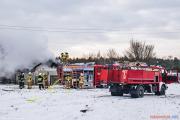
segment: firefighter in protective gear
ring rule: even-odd
[[[49,85],[48,80],[48,76],[49,75],[45,74],[43,76],[44,81],[44,85],[45,89],[48,89]]]
[[[20,89],[24,88],[24,84],[25,78],[24,73],[20,73],[18,77],[19,83],[19,87]]]
[[[60,58],[62,63],[67,64],[69,57],[69,55],[66,51],[65,53],[61,53],[61,57]]]
[[[32,74],[33,73],[29,72],[27,77],[27,81],[28,89],[32,89],[32,82],[33,82],[32,78]]]
[[[72,80],[73,86],[73,88],[77,89],[78,87],[79,89],[79,79],[74,79]]]
[[[72,77],[68,74],[65,78],[65,86],[66,84],[65,88],[67,89],[70,89],[72,84]]]
[[[84,77],[83,73],[81,73],[79,79],[79,88],[82,89],[84,84]]]
[[[38,78],[38,83],[40,91],[42,89],[44,89],[43,78],[42,73],[39,73]]]

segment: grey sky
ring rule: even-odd
[[[154,44],[157,56],[162,57],[171,55],[180,57],[180,45],[179,41],[180,35],[180,0],[0,0],[0,25],[9,25],[10,27],[4,26],[0,26],[0,39],[13,35],[13,39],[14,41],[18,40],[20,35],[24,38],[29,38],[24,40],[38,39],[39,38],[49,42],[48,43],[49,48],[56,56],[59,52],[66,51],[70,52],[71,56],[79,56],[100,50],[104,53],[109,48],[114,48],[122,55],[125,50],[128,47],[129,41],[132,38],[149,43]],[[22,27],[18,30],[11,27],[14,26],[33,27],[27,30],[22,30]],[[22,34],[25,32],[30,34]],[[10,41],[12,39],[6,39]]]

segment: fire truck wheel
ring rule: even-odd
[[[123,96],[123,92],[118,92],[118,96]]]
[[[138,86],[137,89],[139,96],[140,97],[144,97],[144,87],[142,86]]]
[[[138,85],[136,89],[132,89],[130,92],[132,98],[140,98],[141,96],[141,99],[144,95],[144,87],[140,85]]]
[[[121,92],[111,92],[111,96],[123,96],[123,93]]]
[[[117,93],[118,92],[111,92],[111,96],[118,96]]]

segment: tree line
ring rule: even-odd
[[[148,64],[149,65],[160,65],[165,67],[168,69],[176,69],[180,71],[180,59],[179,59],[176,57],[169,56],[166,58],[160,58],[156,57],[155,48],[155,46],[150,44],[146,44],[145,42],[141,42],[136,40],[132,40],[131,39],[129,48],[125,51],[123,56],[120,56],[118,52],[114,49],[108,49],[106,53],[102,54],[99,50],[97,53],[90,53],[81,57],[71,58],[69,60],[70,63],[81,63],[94,62],[97,64],[111,64],[115,62],[120,62],[122,63],[126,61],[133,62],[144,62]]]

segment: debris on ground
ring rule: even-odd
[[[93,111],[89,108],[88,104],[87,106],[86,104],[85,109],[80,110],[80,112],[85,113],[89,111]]]
[[[7,92],[11,91],[15,91],[11,89],[2,89],[2,91],[7,91]]]

